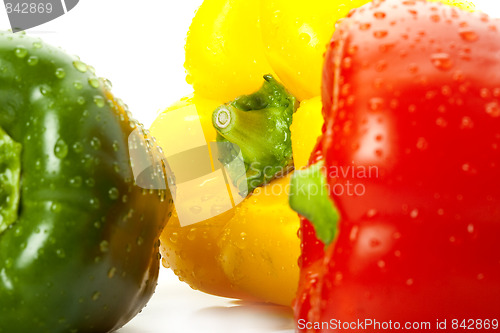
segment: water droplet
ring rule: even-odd
[[[447,121],[442,117],[438,117],[436,120],[436,125],[438,125],[440,127],[445,128],[447,125]]]
[[[472,224],[468,224],[467,229],[468,233],[470,233],[470,234],[474,233],[474,225]]]
[[[61,204],[54,202],[51,205],[51,211],[56,212],[54,213],[58,213],[60,212],[62,208]]]
[[[97,95],[95,96],[94,97],[94,102],[99,108],[100,106],[100,108],[105,106],[105,99],[101,96]]]
[[[178,238],[178,233],[176,232],[172,232],[172,233],[169,238],[171,242],[175,244],[176,242],[177,244]]]
[[[408,66],[408,71],[413,74],[416,74],[419,70],[419,68],[417,64],[415,63],[410,63]]]
[[[60,138],[56,141],[56,143],[54,147],[54,153],[57,158],[62,159],[63,159],[67,156],[68,152],[68,147],[65,141]]]
[[[84,63],[78,60],[74,61],[73,62],[73,66],[79,71],[83,73],[84,73],[88,70],[88,66]]]
[[[377,72],[381,72],[385,70],[385,68],[386,70],[388,65],[387,62],[385,60],[382,60],[378,61],[375,67],[375,68]]]
[[[417,218],[419,213],[418,209],[413,209],[410,213],[410,217],[413,218]]]
[[[348,69],[351,68],[352,64],[352,60],[351,57],[345,57],[343,60],[342,65],[344,69]]]
[[[45,96],[47,95],[49,91],[44,87],[40,87],[40,93]]]
[[[100,242],[99,247],[101,252],[104,253],[108,252],[109,250],[109,242],[105,240],[104,240]]]
[[[198,214],[202,212],[202,207],[198,206],[192,206],[188,209],[194,214]]]
[[[470,129],[474,127],[474,125],[472,119],[469,117],[463,117],[461,121],[460,129]]]
[[[64,69],[62,68],[58,68],[57,70],[56,68],[55,74],[57,78],[62,79],[66,76],[66,73]]]
[[[428,148],[428,143],[426,139],[422,137],[419,137],[416,144],[417,149],[422,150],[424,150]]]
[[[379,239],[373,238],[370,241],[370,246],[374,248],[379,246],[381,245],[381,241]]]
[[[480,89],[480,95],[482,98],[486,98],[490,97],[490,93],[489,89],[485,88],[481,88],[483,89]]]
[[[377,266],[380,268],[384,268],[386,265],[385,261],[381,260],[380,259],[377,263]]]
[[[99,79],[95,78],[89,78],[88,82],[90,86],[92,86],[94,88],[98,88],[100,87],[100,83]]]
[[[32,42],[34,43],[32,44],[35,49],[39,49],[42,48],[42,43],[37,41],[34,41],[36,42]]]
[[[89,201],[90,206],[95,209],[98,209],[100,205],[99,200],[96,198],[91,198]]]
[[[75,142],[72,147],[75,152],[77,153],[81,153],[83,150],[83,145],[79,142]]]
[[[56,255],[60,258],[65,258],[66,256],[64,249],[57,249],[56,251]]]
[[[410,286],[414,284],[414,280],[411,278],[410,278],[406,280],[406,285]]]
[[[371,218],[377,215],[377,210],[375,209],[369,209],[366,213],[366,217],[369,218]]]
[[[23,233],[23,229],[22,226],[18,226],[15,230],[15,233],[14,233],[16,237],[20,237]]]
[[[474,31],[467,27],[459,29],[459,33],[460,37],[465,41],[469,42],[473,42],[477,40],[478,39],[478,35]]]
[[[369,23],[361,23],[359,27],[359,29],[363,31],[368,30],[371,26],[371,24]]]
[[[5,261],[5,267],[7,268],[11,268],[13,264],[13,260],[11,258],[7,258]]]
[[[479,280],[483,280],[484,278],[484,274],[480,273],[478,274],[477,275],[477,279]]]
[[[376,38],[380,38],[378,39],[386,37],[388,35],[388,31],[384,30],[377,30],[379,31],[374,31],[373,36]]]
[[[347,50],[347,54],[351,55],[351,56],[355,54],[358,50],[358,46],[354,45],[350,45],[352,46],[349,46]]]
[[[86,104],[85,103],[85,98],[83,96],[79,96],[77,99],[77,103],[80,105]]]
[[[98,300],[100,296],[100,292],[94,292],[93,296],[92,294],[92,299],[93,301],[97,301]]]
[[[432,16],[430,17],[433,22],[439,22],[440,20],[440,16],[436,14],[432,14],[434,15],[430,15]]]
[[[99,150],[101,147],[101,142],[98,137],[93,137],[90,142],[91,147],[96,150]]]
[[[112,200],[117,200],[119,197],[119,191],[116,187],[112,187],[108,192],[109,198]]]
[[[370,110],[374,111],[378,111],[383,109],[384,107],[384,99],[379,97],[374,97],[376,98],[371,98],[369,101],[369,106]]]
[[[431,55],[431,61],[434,66],[438,69],[445,71],[450,70],[454,65],[452,60],[449,54],[445,53],[436,53]]]
[[[112,145],[112,147],[114,151],[118,151],[119,149],[119,143],[116,141],[114,141]]]
[[[197,230],[196,228],[191,228],[187,234],[187,239],[191,241],[195,240],[196,236]]]
[[[240,235],[239,239],[235,242],[237,247],[242,250],[244,250],[246,248],[247,244],[247,234],[245,232],[241,232]]]
[[[162,258],[162,262],[161,260],[163,266],[168,269],[169,267],[170,269],[170,265],[166,259],[167,258]]]
[[[215,216],[220,214],[224,212],[225,210],[226,209],[222,206],[218,205],[213,205],[211,208],[211,212],[212,216]]]
[[[117,162],[114,162],[113,164],[113,168],[116,173],[120,173],[121,169]],[[146,194],[143,190],[142,194],[144,195]]]
[[[143,237],[139,236],[136,240],[137,245],[140,246],[144,243],[144,241]]]
[[[108,272],[108,278],[111,278],[109,279],[113,278],[116,272],[116,268],[114,267],[112,267]]]
[[[39,58],[36,56],[30,56],[27,61],[28,65],[33,66],[37,65],[39,61]]]
[[[452,92],[451,87],[447,85],[444,85],[441,89],[441,93],[445,96],[450,96]]]
[[[498,103],[496,102],[492,102],[487,104],[486,105],[486,113],[495,118],[499,117],[500,115],[500,107]]]
[[[19,58],[23,58],[27,56],[28,52],[26,48],[21,46],[16,48],[15,49],[15,55]]]
[[[83,84],[79,81],[75,81],[73,84],[73,85],[75,88],[75,89],[79,90],[83,89]]]

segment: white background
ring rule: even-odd
[[[70,53],[79,55],[83,61],[94,66],[98,75],[110,79],[113,84],[113,92],[127,103],[137,119],[149,127],[158,111],[191,92],[191,87],[185,83],[184,63],[184,41],[190,22],[202,0],[80,0],[79,4],[67,14],[53,21],[29,30],[28,34],[38,36],[54,45],[60,46]],[[187,285],[178,281],[170,270],[162,268],[157,291],[146,309],[131,322],[118,332],[123,333],[189,333],[195,332],[212,333],[292,333],[294,326],[291,310],[283,307],[235,301],[208,295],[191,290]],[[500,0],[476,0],[477,7],[494,16],[500,17]],[[10,29],[6,12],[0,9],[0,29]]]

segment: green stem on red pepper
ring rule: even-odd
[[[296,171],[290,181],[290,187],[289,204],[292,209],[309,220],[313,225],[317,236],[325,245],[329,245],[334,239],[337,232],[337,223],[339,219],[339,214],[332,201],[329,196],[326,177],[322,170],[324,163],[321,161],[305,169]]]

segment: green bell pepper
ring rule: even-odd
[[[139,125],[131,116],[125,105],[111,95],[107,81],[96,77],[92,68],[59,49],[22,34],[3,32],[0,36],[0,214],[0,332],[107,332],[121,327],[143,308],[155,289],[159,268],[159,236],[172,206],[169,190],[146,190],[135,184],[128,151],[128,136]]]

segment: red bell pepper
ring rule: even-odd
[[[323,85],[323,109],[326,125],[316,156],[322,154],[328,192],[340,215],[338,229],[334,219],[330,224],[318,223],[308,213],[315,207],[294,207],[303,215],[311,217],[318,236],[326,245],[324,252],[308,230],[310,222],[303,220],[303,258],[314,258],[302,263],[301,286],[294,305],[299,332],[366,332],[410,330],[416,331],[455,332],[462,330],[493,331],[500,319],[500,97],[500,22],[483,14],[466,12],[434,1],[375,1],[355,10],[338,26],[325,58]]]

